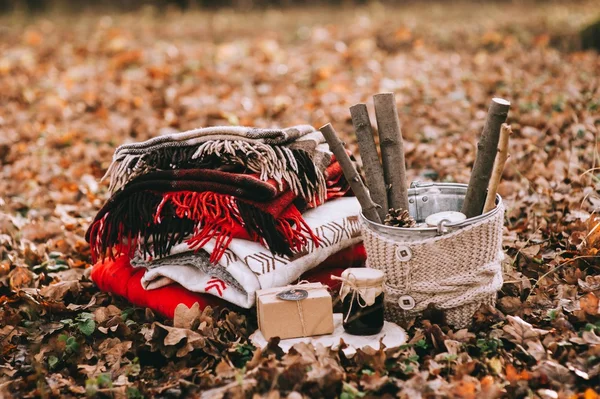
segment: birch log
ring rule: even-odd
[[[482,214],[491,175],[497,151],[501,126],[506,120],[510,104],[508,101],[500,98],[493,98],[489,108],[486,121],[479,141],[477,147],[477,154],[473,167],[467,191],[462,208],[462,213],[469,218]]]
[[[394,95],[393,93],[380,93],[373,96],[380,142],[383,170],[385,181],[389,189],[387,197],[389,206],[395,209],[408,209],[408,197],[403,142]]]
[[[386,217],[388,209],[388,203],[387,194],[383,172],[376,146],[372,129],[366,104],[360,103],[350,107],[351,116],[366,177],[367,186],[372,200],[379,206],[378,211],[381,221]]]
[[[345,177],[351,187],[353,192],[361,206],[363,215],[368,219],[377,223],[382,223],[377,210],[377,206],[372,200],[356,169],[345,150],[344,144],[339,138],[333,127],[329,123],[320,128],[320,129],[328,144],[330,149],[334,154],[342,169]]]
[[[483,211],[485,213],[493,209],[496,205],[495,201],[499,183],[500,183],[505,166],[505,164],[509,156],[508,149],[509,138],[512,133],[511,126],[505,123],[501,127],[497,156],[495,160],[489,185],[488,187],[486,200]]]

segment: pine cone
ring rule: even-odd
[[[390,208],[386,217],[383,224],[390,226],[408,228],[416,226],[416,221],[412,218],[407,210]]]

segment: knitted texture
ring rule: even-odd
[[[448,323],[458,328],[463,328],[470,324],[473,315],[482,303],[494,305],[497,291],[501,288],[503,282],[501,268],[501,262],[504,256],[502,250],[502,236],[504,213],[503,205],[499,205],[500,209],[485,219],[448,234],[419,241],[409,242],[394,241],[369,228],[363,221],[361,228],[367,255],[367,266],[381,270],[385,273],[385,311],[386,319],[402,324],[413,318],[432,304],[445,311]],[[414,305],[409,303],[401,307],[402,299],[406,300],[409,295],[414,301]]]

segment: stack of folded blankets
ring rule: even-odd
[[[306,276],[318,280],[362,264],[366,256],[361,242],[358,218],[360,206],[351,194],[339,164],[331,153],[320,132],[309,126],[302,125],[284,129],[262,129],[242,127],[213,127],[160,136],[144,142],[122,145],[116,151],[108,171],[111,196],[96,216],[86,235],[95,263],[91,277],[101,289],[124,296],[136,305],[150,307],[170,317],[178,303],[215,304],[214,296],[243,308],[251,308],[255,302],[255,292],[260,289],[284,286]]]

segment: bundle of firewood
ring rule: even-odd
[[[363,215],[371,221],[399,227],[415,227],[415,223],[408,213],[408,188],[402,134],[393,93],[380,93],[373,96],[381,157],[379,156],[366,105],[362,103],[349,107],[366,178],[366,186],[345,151],[344,144],[339,138],[331,124],[327,124],[320,129],[343,169],[344,174],[361,205]],[[494,98],[491,103],[485,124],[477,146],[477,154],[461,212],[468,218],[477,216],[494,208],[497,189],[508,154],[508,138],[511,132],[510,126],[505,124],[510,104],[505,99]]]

